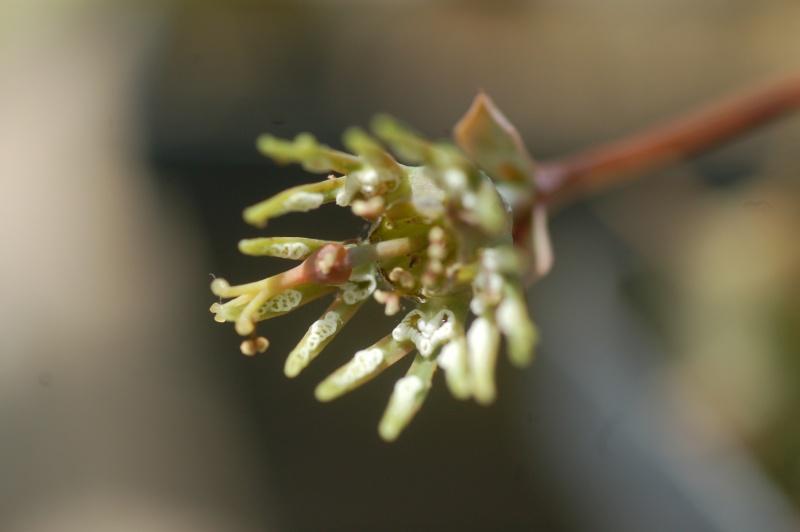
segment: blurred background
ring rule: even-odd
[[[482,88],[517,126],[534,157],[544,160],[623,135],[747,85],[797,71],[800,60],[800,5],[794,0],[493,0],[345,0],[201,1],[3,0],[0,4],[0,424],[0,531],[513,530],[780,531],[800,528],[800,241],[800,115],[783,120],[712,153],[571,206],[553,216],[556,269],[530,291],[530,302],[544,339],[534,366],[520,372],[499,361],[499,401],[488,409],[450,398],[440,378],[415,421],[394,445],[381,442],[375,428],[402,365],[333,404],[317,404],[312,391],[321,379],[393,327],[376,306],[353,323],[303,375],[291,381],[283,376],[283,358],[327,304],[319,301],[262,327],[273,345],[259,358],[242,357],[234,329],[211,320],[210,273],[241,283],[279,272],[286,263],[239,256],[238,239],[265,234],[244,224],[240,210],[288,186],[319,178],[259,157],[253,140],[264,131],[288,138],[307,130],[336,148],[347,125],[366,125],[375,112],[390,112],[433,138],[445,137]],[[267,234],[341,239],[362,234],[364,223],[333,207],[271,223]]]

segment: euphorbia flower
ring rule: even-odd
[[[396,384],[378,430],[385,440],[394,440],[413,417],[425,399],[437,367],[441,367],[452,394],[459,399],[472,398],[485,405],[496,397],[494,373],[501,337],[505,339],[510,360],[521,367],[531,360],[537,334],[528,314],[522,281],[531,261],[514,247],[512,208],[529,216],[533,205],[533,165],[515,130],[484,95],[480,95],[466,117],[456,127],[456,137],[463,151],[449,142],[430,142],[386,115],[375,119],[371,128],[380,142],[360,129],[349,129],[342,140],[352,155],[322,146],[308,133],[288,142],[264,135],[257,143],[260,150],[280,163],[297,162],[310,172],[333,173],[324,181],[292,188],[245,210],[244,219],[261,228],[271,219],[292,212],[307,212],[332,201],[372,223],[365,238],[333,242],[297,237],[270,237],[240,241],[239,249],[245,254],[273,256],[302,261],[296,268],[260,281],[231,287],[224,279],[215,279],[211,286],[214,295],[231,300],[210,307],[218,322],[234,322],[236,331],[245,338],[240,347],[247,356],[266,350],[269,341],[256,334],[256,324],[288,312],[319,297],[333,293],[334,300],[286,358],[285,373],[291,378],[299,374],[331,342],[371,296],[384,306],[387,315],[398,313],[401,299],[412,302],[415,308],[402,317],[397,326],[378,342],[354,354],[354,358],[318,385],[315,396],[327,402],[360,386],[415,350],[408,372]],[[404,163],[397,162],[384,145]]]

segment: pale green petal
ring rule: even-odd
[[[255,314],[255,321],[261,321],[273,318],[287,313],[335,290],[335,286],[318,285],[313,283],[303,283],[291,289],[285,290],[267,301]],[[224,304],[214,303],[210,310],[216,314],[215,319],[219,321],[235,322],[251,299],[252,295],[246,294]]]
[[[287,377],[295,377],[323,350],[344,327],[349,320],[354,316],[366,300],[366,298],[359,300],[352,304],[346,303],[341,295],[328,308],[322,316],[310,326],[303,338],[287,357],[284,370]]]
[[[321,173],[333,171],[345,175],[362,168],[363,164],[359,158],[353,155],[332,149],[319,143],[312,134],[302,133],[296,137],[294,141],[279,139],[270,135],[261,135],[257,141],[257,147],[260,152],[283,164],[292,162],[301,163],[305,170],[315,173]]]
[[[378,137],[389,145],[401,158],[412,164],[428,163],[433,161],[435,157],[433,145],[408,126],[388,115],[379,115],[372,120],[372,129]]]
[[[379,425],[379,433],[384,440],[389,442],[394,441],[413,418],[422,405],[428,393],[437,364],[435,359],[417,355],[405,377],[397,381],[384,414]]]
[[[403,177],[404,173],[400,164],[387,152],[383,148],[380,144],[360,128],[354,127],[345,131],[343,138],[343,142],[347,148],[358,155],[365,161],[376,168],[385,170],[395,174],[398,178]]]
[[[311,184],[297,186],[286,190],[266,200],[245,209],[243,216],[247,223],[260,227],[266,226],[268,220],[293,212],[306,212],[317,208],[326,203],[334,201],[339,190],[344,186],[346,178],[342,177]]]
[[[499,329],[490,318],[485,316],[479,316],[472,324],[467,334],[468,355],[473,384],[473,395],[480,404],[491,404],[496,398],[495,376],[495,369],[500,339]]]
[[[298,260],[304,260],[315,251],[324,245],[335,242],[331,241],[297,237],[270,237],[268,238],[257,238],[241,240],[238,245],[239,251],[244,254],[254,256],[268,256]]]
[[[413,344],[409,342],[398,342],[388,335],[369,348],[356,353],[353,359],[333,373],[317,386],[315,394],[318,400],[328,402],[360,386],[373,378],[388,367],[399,360],[413,349]]]
[[[538,332],[530,317],[521,287],[506,283],[504,299],[498,307],[495,316],[499,327],[505,338],[509,358],[513,364],[520,367],[528,364],[533,360],[534,350],[538,341]]]

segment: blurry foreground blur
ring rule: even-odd
[[[488,408],[457,402],[436,385],[420,415],[394,445],[381,442],[374,430],[394,379],[389,375],[328,406],[316,402],[311,391],[318,382],[386,327],[378,308],[343,333],[303,376],[291,381],[282,376],[283,359],[322,306],[268,324],[272,347],[252,360],[239,355],[236,335],[210,318],[209,272],[240,282],[263,277],[283,265],[237,255],[237,240],[263,234],[241,222],[241,209],[293,184],[316,179],[295,167],[277,167],[256,154],[253,140],[263,131],[289,138],[304,130],[337,147],[341,130],[386,110],[434,138],[445,136],[482,87],[519,129],[534,157],[554,157],[636,129],[753,82],[792,71],[800,58],[800,6],[791,0],[516,1],[400,1],[134,2],[8,0],[0,6],[0,301],[0,529],[12,531],[115,530],[788,530],[797,529],[800,494],[800,245],[796,237],[800,219],[800,117],[789,118],[714,153],[568,208],[551,222],[557,261],[552,275],[531,290],[530,300],[544,339],[539,358],[527,371],[498,367],[499,402]],[[324,210],[275,222],[266,233],[339,239],[362,228],[344,212]]]

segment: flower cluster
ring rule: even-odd
[[[456,129],[457,144],[429,141],[387,116],[376,117],[372,125],[374,136],[353,127],[342,138],[350,154],[323,146],[307,133],[287,142],[266,135],[258,140],[259,150],[280,163],[297,162],[310,172],[331,173],[325,181],[294,187],[245,210],[245,221],[263,228],[270,219],[292,212],[307,212],[332,201],[372,224],[365,238],[335,242],[296,237],[268,237],[240,241],[239,248],[244,254],[280,257],[302,262],[284,273],[255,282],[233,286],[220,277],[211,282],[212,293],[229,301],[210,306],[218,322],[232,322],[242,337],[241,352],[250,355],[267,350],[269,340],[256,334],[256,323],[282,315],[321,296],[333,294],[333,302],[310,327],[286,360],[285,374],[293,378],[315,359],[371,297],[384,306],[386,315],[399,313],[401,300],[411,301],[415,308],[406,314],[390,334],[360,352],[316,387],[316,397],[327,402],[361,385],[415,350],[408,372],[396,383],[378,431],[385,440],[394,440],[422,406],[437,367],[443,368],[447,385],[455,397],[489,404],[495,397],[494,371],[501,338],[505,339],[511,362],[522,366],[531,360],[537,334],[528,314],[522,280],[530,261],[514,246],[512,209],[529,209],[533,205],[532,164],[515,131],[486,96],[481,94]]]

